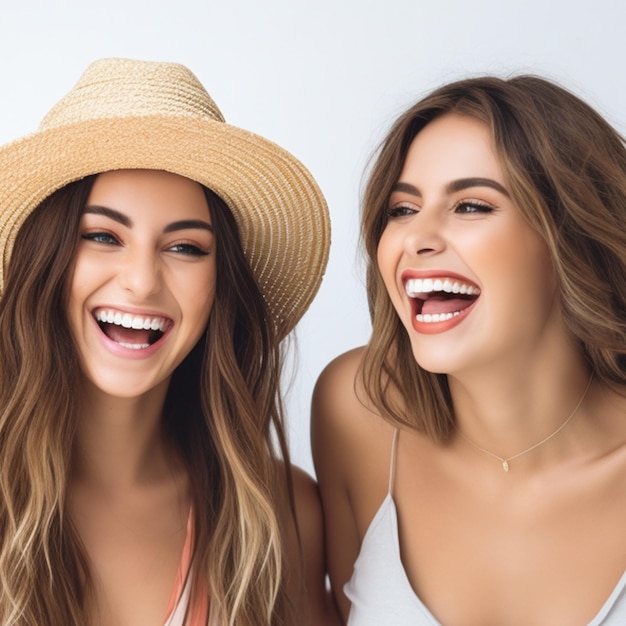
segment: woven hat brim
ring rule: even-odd
[[[89,175],[116,169],[159,169],[185,176],[210,188],[226,202],[232,211],[239,227],[244,251],[266,301],[279,336],[283,337],[292,329],[308,307],[319,288],[327,262],[330,243],[330,221],[326,202],[318,186],[306,168],[288,152],[270,141],[242,129],[220,122],[191,117],[146,116],[140,117],[89,120],[34,133],[0,148],[0,248],[3,254],[0,269],[0,292],[17,232],[26,218],[41,201],[64,185]]]

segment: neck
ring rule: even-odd
[[[74,475],[78,480],[92,484],[98,484],[104,488],[122,488],[147,483],[170,471],[171,455],[162,427],[162,415],[168,381],[149,393],[136,398],[115,398],[104,394],[86,382],[79,403],[79,422],[76,439]]]
[[[507,370],[501,367],[487,375],[483,372],[474,376],[448,377],[459,431],[462,439],[491,456],[494,463],[515,457],[515,464],[532,465],[546,459],[552,454],[559,454],[568,440],[566,433],[573,431],[573,421],[585,419],[585,402],[583,396],[590,378],[590,373],[582,358],[574,358],[570,355],[559,364],[534,362],[532,367],[525,365]]]

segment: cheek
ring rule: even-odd
[[[200,314],[203,319],[205,325],[207,322],[213,307],[215,299],[215,282],[213,279],[206,287],[206,296],[203,303]]]
[[[67,284],[68,298],[76,300],[85,296],[88,292],[93,290],[105,280],[105,276],[112,273],[110,260],[96,259],[88,254],[78,251],[73,265],[69,272],[69,279]]]
[[[483,283],[495,315],[505,315],[511,324],[519,322],[521,324],[537,316],[545,316],[552,307],[555,297],[557,281],[548,248],[542,238],[533,231],[528,231],[526,226],[511,233],[506,237],[493,238],[492,245],[476,250],[472,258],[475,263],[473,267]]]
[[[402,322],[408,329],[411,325],[410,314],[410,309],[401,286],[398,280],[398,273],[403,253],[403,247],[397,248],[400,243],[399,238],[396,234],[387,229],[382,234],[377,250],[377,267],[389,299],[396,313]]]
[[[83,302],[86,296],[88,285],[87,280],[89,275],[80,264],[76,263],[72,269],[67,284],[65,301],[68,320],[71,328],[75,331],[75,326],[82,310],[81,302]]]
[[[527,288],[533,291],[547,289],[551,291],[555,283],[554,277],[555,275],[547,245],[540,236],[533,232],[525,232],[521,229],[511,235],[507,239],[508,244],[500,243],[496,255],[515,281],[520,284],[525,284]]]
[[[392,297],[396,281],[396,275],[399,261],[403,250],[398,251],[396,237],[394,237],[390,230],[386,229],[382,234],[377,247],[377,263],[380,275],[381,275],[387,290]]]
[[[207,273],[201,273],[195,277],[190,277],[186,282],[185,296],[188,306],[188,312],[196,319],[203,329],[206,324],[214,303],[216,285],[215,274],[214,270]]]

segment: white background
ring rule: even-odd
[[[469,75],[533,72],[555,79],[584,97],[624,134],[626,127],[626,71],[626,10],[621,0],[476,0],[472,2],[460,0],[319,0],[307,3],[295,0],[103,0],[99,3],[85,0],[3,0],[0,9],[0,144],[34,130],[47,110],[72,87],[87,64],[100,57],[115,56],[186,63],[208,89],[229,122],[266,136],[290,150],[310,168],[328,199],[333,226],[333,243],[327,273],[318,297],[298,328],[296,368],[287,398],[288,421],[294,461],[313,473],[308,440],[310,395],[316,377],[327,362],[340,353],[367,340],[369,325],[364,293],[363,265],[357,252],[359,195],[366,161],[394,117],[422,94],[442,83]]]

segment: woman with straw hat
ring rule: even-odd
[[[329,251],[329,220],[324,197],[306,169],[292,155],[265,139],[225,123],[216,105],[188,68],[175,64],[106,59],[91,64],[75,87],[50,111],[36,132],[0,148],[0,553],[0,621],[4,624],[96,624],[241,625],[326,623],[320,512],[314,483],[289,465],[279,396],[280,344],[306,310],[320,284]]]

